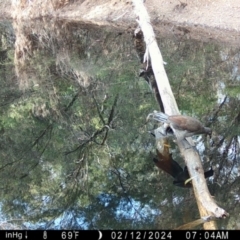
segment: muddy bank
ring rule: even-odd
[[[226,42],[234,44],[238,44],[240,39],[240,2],[237,0],[231,0],[227,1],[223,0],[214,1],[210,0],[192,1],[186,0],[182,1],[174,0],[170,1],[158,0],[146,0],[145,5],[151,17],[151,21],[157,34],[172,35],[177,37],[195,39],[206,41],[213,40],[219,42]],[[27,1],[21,0],[18,3],[12,6],[10,0],[0,4],[2,14],[2,18],[26,19],[30,19],[45,17],[66,19],[78,21],[85,21],[100,25],[109,25],[126,29],[131,28],[135,28],[136,24],[135,16],[132,1],[128,0],[74,0],[54,0],[50,3],[46,0]]]

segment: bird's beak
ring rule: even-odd
[[[147,118],[146,119],[147,123],[151,118],[152,120],[155,116],[157,112],[158,111],[154,110],[153,113],[148,114]]]

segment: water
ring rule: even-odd
[[[95,26],[78,22],[45,20],[25,23],[1,23],[0,68],[0,112],[0,162],[2,229],[18,228],[75,229],[171,229],[199,218],[199,215],[192,190],[179,188],[173,185],[171,177],[156,168],[150,152],[155,153],[155,139],[147,132],[155,126],[153,122],[146,123],[146,116],[155,109],[160,109],[145,81],[138,76],[141,66],[133,42],[132,33],[122,29]],[[205,171],[214,166],[214,176],[207,181],[210,191],[218,205],[230,213],[230,218],[216,222],[219,228],[235,229],[239,220],[239,116],[239,80],[240,76],[239,49],[233,46],[182,39],[157,36],[166,66],[166,70],[177,102],[182,114],[194,116],[213,129],[213,138],[199,137],[195,139]],[[175,144],[171,141],[171,150],[174,159],[183,167],[184,163]]]

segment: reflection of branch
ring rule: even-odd
[[[77,99],[79,95],[79,92],[77,92],[73,97],[73,98],[66,108],[65,107],[64,111],[68,111],[69,109],[74,103]]]
[[[116,107],[117,102],[119,95],[118,93],[115,98],[114,102],[112,106],[111,111],[109,116],[107,125],[110,126],[111,123],[113,119],[115,107]]]
[[[73,176],[76,180],[78,176],[79,175],[82,168],[82,166],[81,162],[83,162],[85,158],[85,154],[84,153],[82,157],[78,162],[79,164],[78,168],[74,170],[74,172],[70,175],[74,175]]]
[[[112,172],[117,176],[122,189],[123,189],[123,192],[128,201],[131,205],[132,207],[136,212],[140,216],[143,218],[142,214],[140,213],[138,209],[135,208],[135,204],[133,204],[131,198],[128,196],[127,191],[126,189],[125,191],[124,184],[122,181],[122,179],[121,174],[117,168],[115,168],[110,171]]]
[[[8,102],[0,104],[0,107],[3,107],[11,104],[12,103],[16,102],[16,100],[21,98],[23,96],[21,95],[17,96],[13,96],[16,98],[12,98],[12,97],[9,93],[4,99],[4,100],[7,99],[8,101]]]
[[[94,94],[92,94],[92,97],[96,106],[98,114],[99,114],[99,117],[104,125],[106,125],[105,121],[103,117],[98,104],[94,96]]]
[[[106,128],[106,132],[102,142],[101,145],[104,145],[108,135],[109,127],[111,124],[113,120],[114,115],[114,111],[117,103],[118,97],[119,95],[117,94],[115,98],[114,102],[111,109],[110,116],[109,114],[107,125],[104,125],[108,128]]]
[[[109,129],[108,125],[104,126],[106,127],[106,132],[101,144],[99,145],[104,145],[108,135]]]
[[[124,193],[126,193],[126,191],[123,182],[122,184],[122,179],[121,174],[118,169],[115,168],[110,171],[113,172],[117,177],[119,181],[121,187]]]
[[[219,162],[219,165],[217,173],[215,177],[215,181],[216,180],[220,177],[220,172],[225,166],[225,162],[226,164],[228,154],[230,150],[231,144],[232,146],[232,142],[234,138],[235,137],[231,137],[225,147],[223,151],[221,159],[223,160]],[[223,141],[221,145],[222,145],[225,140],[225,138],[223,138]],[[220,147],[219,145],[216,147]]]
[[[231,145],[232,145],[232,151],[234,155],[234,156],[231,162],[232,165],[229,171],[229,175],[231,173],[233,169],[236,165],[236,160],[237,152],[237,148],[236,150],[238,143],[238,138],[239,137],[235,136],[233,137],[233,141]],[[228,179],[227,177],[225,182],[228,183]]]
[[[117,104],[118,97],[118,93],[115,98],[108,118],[107,124],[105,124],[105,121],[98,106],[97,102],[94,96],[93,97],[94,101],[96,105],[99,116],[101,120],[104,124],[104,126],[99,130],[98,130],[94,133],[86,140],[74,149],[70,151],[65,152],[65,155],[67,155],[76,151],[83,147],[92,141],[93,142],[99,145],[104,145],[106,141],[110,127],[114,118],[114,114],[115,108]],[[101,143],[97,142],[96,139],[97,136],[104,132],[105,131],[106,131],[102,141]]]
[[[39,156],[38,155],[38,159],[40,159],[43,154],[45,151],[47,147],[48,146],[51,139],[52,130],[53,130],[52,124],[50,124],[43,132],[33,144],[32,147],[34,147],[41,138],[46,134],[49,129],[50,129],[50,136],[47,142],[43,148]],[[28,176],[31,170],[32,170],[36,167],[37,167],[40,161],[41,160],[38,160],[35,164],[28,168],[27,173],[21,176],[19,179],[22,179]]]
[[[88,143],[92,141],[98,144],[95,140],[96,137],[104,131],[107,127],[108,126],[104,126],[102,129],[98,130],[94,133],[85,141],[74,149],[70,151],[65,152],[65,155],[67,155],[76,151],[82,147],[83,147],[88,144]]]
[[[37,136],[39,137],[33,142],[32,147],[34,147],[40,140],[47,132],[48,130],[52,128],[52,124],[51,124],[49,125],[48,125],[46,129],[39,135],[41,136]]]
[[[215,109],[214,113],[212,117],[212,121],[215,121],[219,112],[225,103],[227,99],[227,96],[225,96],[223,100],[216,110]]]

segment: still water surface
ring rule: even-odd
[[[157,169],[152,160],[152,155],[155,151],[154,138],[147,132],[157,126],[152,122],[146,122],[146,116],[154,110],[159,108],[148,85],[139,75],[140,64],[133,42],[132,32],[116,29],[89,25],[77,22],[55,21],[46,20],[32,23],[0,23],[1,40],[0,49],[0,163],[1,229],[38,229],[171,229],[200,218],[192,189],[179,188],[172,184],[173,179],[165,173]],[[213,129],[213,139],[202,136],[195,138],[205,171],[214,167],[214,176],[207,180],[210,191],[218,205],[231,214],[229,218],[217,221],[218,227],[225,229],[239,229],[240,191],[239,159],[240,109],[240,57],[239,48],[225,45],[189,40],[182,41],[174,37],[157,36],[166,66],[166,70],[177,102],[182,114],[194,116]],[[171,142],[171,150],[174,158],[182,167],[184,162],[175,145]]]

